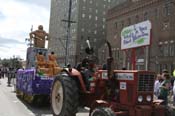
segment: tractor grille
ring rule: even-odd
[[[154,74],[139,74],[138,77],[138,91],[140,92],[144,91],[142,92],[149,91],[153,91],[154,87]]]

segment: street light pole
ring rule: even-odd
[[[69,61],[69,48],[70,36],[70,32],[71,24],[74,23],[75,23],[75,21],[71,21],[71,16],[72,4],[72,0],[69,0],[69,6],[68,19],[67,20],[63,20],[61,21],[67,22],[67,34],[66,45],[65,58],[65,65],[67,65]]]

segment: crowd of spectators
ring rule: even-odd
[[[18,71],[14,68],[0,67],[0,79],[6,78],[7,76],[7,85],[10,86],[11,86],[11,80],[15,78],[16,76],[16,71]]]
[[[167,96],[173,97],[173,104],[175,107],[175,80],[174,82],[175,78],[175,76],[173,73],[172,75],[167,71],[169,70],[164,69],[161,74],[157,74],[157,75],[154,85],[154,95],[155,95],[157,99],[162,99],[163,101],[162,105],[163,104],[164,105],[168,105],[168,99],[169,97]],[[175,74],[175,69],[174,72]]]

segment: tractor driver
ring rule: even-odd
[[[82,62],[82,66],[86,66],[84,68],[83,75],[87,90],[89,90],[90,85],[90,81],[93,80],[93,76],[95,72],[95,70],[94,70],[96,66],[94,61],[91,59],[85,58],[85,60],[82,60],[85,62]]]
[[[48,36],[50,35],[43,30],[43,26],[41,25],[39,25],[38,28],[38,30],[34,31],[29,34],[30,36],[31,41],[33,38],[34,43],[34,47],[45,48],[45,40],[48,40]]]

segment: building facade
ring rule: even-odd
[[[158,73],[162,71],[162,69],[168,69],[171,73],[175,68],[175,22],[174,24],[175,18],[175,0],[129,0],[121,4],[116,6],[108,11],[107,18],[107,38],[110,43],[111,43],[112,47],[113,55],[116,61],[115,66],[120,69],[123,67],[127,67],[128,69],[132,69],[131,62],[132,64],[132,49],[122,50],[121,49],[121,32],[124,27],[127,27],[131,25],[134,25],[141,22],[149,20],[150,21],[152,26],[151,33],[151,42],[150,46],[139,47],[135,49],[136,59],[136,69],[152,70],[158,72]],[[102,57],[106,50],[105,46],[103,47],[102,47],[99,53]]]
[[[92,47],[94,48],[95,54],[96,55],[98,55],[98,49],[104,42],[106,38],[106,14],[108,9],[112,7],[116,4],[119,4],[127,0],[72,0],[71,20],[76,22],[71,24],[70,32],[69,45],[69,63],[73,65],[74,65],[86,56],[85,51],[84,49],[87,47],[86,40],[89,39]],[[49,31],[51,40],[50,39],[49,46],[50,50],[54,51],[58,56],[58,61],[61,66],[64,66],[65,60],[65,55],[67,35],[67,23],[63,21],[68,19],[69,0],[51,0],[51,5],[50,27]]]

